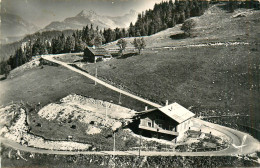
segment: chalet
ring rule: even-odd
[[[167,105],[163,107],[158,108],[149,110],[147,110],[140,112],[134,117],[135,119],[131,126],[140,134],[147,137],[155,137],[153,138],[172,140],[178,141],[178,138],[185,134],[183,133],[188,130],[191,125],[192,127],[191,118],[195,116],[195,114],[191,112],[182,106],[177,103],[172,103],[174,104]]]
[[[94,63],[100,60],[108,60],[112,58],[112,55],[102,47],[98,47],[92,46],[94,47],[86,47],[84,51],[84,57],[83,55],[84,60],[90,62],[94,62]]]

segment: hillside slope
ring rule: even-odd
[[[73,93],[84,96],[109,102],[114,102],[114,104],[118,104],[119,93],[118,93],[100,85],[95,86],[92,80],[88,79],[81,75],[74,72],[63,67],[58,66],[40,65],[37,60],[27,63],[11,71],[10,74],[6,80],[0,81],[0,106],[5,106],[13,102],[18,102],[22,101],[34,105],[39,105],[43,106],[50,103],[55,102],[68,95]],[[121,99],[122,106],[137,110],[143,110],[145,105],[141,102],[123,95],[122,94]]]
[[[217,4],[209,8],[202,16],[196,17],[192,17],[196,22],[196,26],[193,33],[196,37],[192,38],[180,39],[176,39],[174,40],[170,37],[173,35],[179,34],[183,32],[180,28],[181,28],[181,24],[177,25],[173,28],[169,28],[165,30],[150,36],[145,36],[144,38],[146,41],[147,48],[161,47],[166,46],[179,46],[193,44],[197,44],[215,42],[241,41],[245,42],[250,41],[259,41],[260,31],[259,33],[260,27],[260,11],[255,10],[251,9],[237,9],[234,13],[230,13],[223,9],[224,4]],[[104,46],[108,49],[114,49],[118,48],[115,41],[108,44]],[[134,37],[126,38],[128,43],[127,47],[134,47],[129,43],[133,41]],[[239,14],[242,14],[242,17],[239,17]]]
[[[169,36],[180,32],[180,25],[175,27],[145,38],[147,45],[147,49],[140,55],[134,56],[123,59],[114,59],[110,61],[89,65],[84,68],[91,73],[95,75],[95,68],[98,67],[98,73],[99,77],[116,83],[124,86],[128,89],[151,100],[162,103],[166,100],[173,102],[177,102],[183,105],[199,115],[211,116],[230,115],[238,114],[241,115],[249,115],[249,117],[243,118],[230,119],[219,121],[226,125],[231,125],[235,127],[239,124],[252,126],[256,128],[260,128],[260,114],[259,116],[260,104],[259,80],[260,72],[259,68],[260,60],[259,54],[260,48],[259,41],[260,11],[247,10],[243,9],[238,10],[233,13],[228,13],[220,8],[222,7],[217,5],[212,7],[202,16],[194,18],[197,22],[197,26],[195,32],[198,37],[178,40],[172,40]],[[199,46],[198,44],[204,44],[213,43],[215,42],[224,42],[220,45],[205,45]],[[237,13],[246,12],[246,17],[234,17]],[[109,48],[116,48],[113,42],[105,47]],[[172,47],[179,46],[179,48],[173,49],[162,48],[164,46]],[[192,44],[197,44],[196,46],[188,46]]]

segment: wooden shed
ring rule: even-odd
[[[94,63],[100,60],[100,61],[107,60],[111,59],[112,57],[112,55],[106,50],[102,47],[98,47],[92,46],[94,47],[87,47],[85,48],[83,57],[85,61],[91,62],[95,62]]]

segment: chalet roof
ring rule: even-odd
[[[95,48],[91,47],[88,47],[89,50],[96,56],[111,56],[111,54],[103,48],[101,47],[93,47]]]
[[[179,123],[181,123],[189,119],[190,118],[195,116],[195,114],[191,112],[187,109],[175,102],[175,103],[162,107],[158,108],[159,110],[171,118]]]
[[[179,123],[181,123],[195,116],[195,114],[191,112],[187,109],[175,102],[175,103],[162,107],[154,109],[151,109],[144,111],[136,113],[138,116],[142,115],[158,110],[160,111],[171,118]]]
[[[153,108],[155,109],[144,110],[146,111],[136,112],[137,117],[138,116],[143,115],[149,113],[158,109],[159,108]]]

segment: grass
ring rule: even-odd
[[[110,102],[111,100],[114,104],[118,104],[120,94],[98,84],[95,86],[93,81],[72,71],[60,66],[54,66],[44,65],[23,71],[23,73],[13,74],[13,77],[0,82],[0,93],[1,95],[0,104],[4,106],[9,104],[12,102],[21,102],[19,101],[28,102],[31,107],[27,108],[29,116],[31,132],[46,139],[57,140],[67,140],[68,136],[73,136],[73,140],[94,145],[99,150],[112,150],[113,144],[113,139],[111,129],[110,132],[105,130],[99,135],[86,135],[86,129],[88,125],[75,121],[70,122],[66,121],[62,122],[56,121],[49,121],[38,116],[37,111],[42,107],[53,102],[57,102],[62,98],[72,93],[78,94],[80,95]],[[132,142],[137,142],[137,140],[131,140],[125,141],[124,137],[130,137],[129,133],[122,130],[119,131],[117,136],[118,144],[118,150],[125,150],[130,147],[137,146],[137,144]],[[143,110],[146,105],[129,97],[121,95],[121,105],[138,111]],[[74,124],[77,128],[72,128]],[[137,138],[131,137],[135,139]]]
[[[177,46],[193,44],[221,42],[236,41],[259,41],[259,32],[260,26],[259,24],[260,20],[259,16],[260,14],[260,10],[256,11],[245,9],[237,9],[234,13],[230,13],[223,9],[224,4],[216,4],[210,8],[201,16],[192,18],[196,21],[196,26],[193,31],[195,38],[185,38],[177,40],[172,40],[171,36],[183,33],[181,29],[182,24],[179,24],[172,28],[167,29],[150,36],[145,36],[144,38],[146,42],[146,48],[153,48],[165,46]],[[118,46],[116,45],[117,41],[106,44],[105,47],[107,49],[118,49]],[[133,45],[131,43],[135,37],[128,37],[130,38],[125,38],[127,42],[127,48],[133,48]],[[234,18],[235,15],[242,12],[246,12],[248,13],[246,17]]]
[[[101,133],[97,134],[90,135],[86,133],[87,129],[90,124],[87,124],[76,121],[68,122],[68,120],[64,120],[62,123],[56,120],[49,121],[45,119],[39,117],[35,115],[31,115],[30,118],[33,122],[30,123],[31,133],[35,134],[50,140],[67,140],[69,136],[73,136],[72,141],[89,144],[93,146],[92,150],[102,151],[113,150],[113,133],[111,129],[103,127],[101,129]],[[131,147],[138,146],[138,138],[134,137],[127,131],[121,129],[116,132],[116,141],[117,143],[116,150],[127,150]],[[41,127],[37,126],[38,123],[40,123]],[[72,127],[74,124],[75,128]]]
[[[23,101],[28,103],[32,105],[38,105],[43,106],[50,103],[59,101],[61,98],[65,97],[70,94],[74,93],[80,95],[110,102],[112,100],[114,104],[118,104],[119,98],[119,93],[106,88],[98,84],[95,86],[93,81],[77,73],[60,66],[57,67],[55,66],[44,65],[43,68],[38,67],[28,70],[24,71],[22,74],[16,75],[15,74],[13,78],[9,78],[0,82],[0,95],[1,93],[0,101],[0,105],[4,106],[11,103],[12,101],[17,102]],[[121,95],[121,105],[128,108],[136,110],[144,110],[145,104],[123,95]]]
[[[260,45],[241,45],[237,46],[214,46],[195,48],[181,48],[173,50],[162,49],[157,52],[145,50],[142,55],[130,57],[125,59],[116,59],[106,62],[102,62],[95,64],[88,65],[84,67],[90,74],[95,74],[95,68],[97,67],[99,77],[113,82],[118,85],[121,85],[137,94],[154,101],[163,104],[166,99],[172,102],[177,102],[181,104],[186,108],[190,107],[192,112],[210,115],[229,114],[249,114],[251,122],[256,128],[260,117],[258,112],[260,108],[259,101],[259,66],[260,60],[259,55]]]
[[[68,54],[61,56],[56,57],[56,59],[60,61],[72,63],[77,62],[83,61],[83,57],[82,54],[84,53],[72,53]]]
[[[115,85],[119,85],[124,86],[124,88],[153,101],[163,104],[165,100],[175,101],[190,109],[198,115],[202,115],[245,114],[251,115],[249,117],[240,119],[234,121],[228,120],[225,125],[238,129],[237,124],[241,124],[260,129],[260,111],[259,66],[260,61],[259,54],[260,48],[259,44],[260,26],[260,11],[244,9],[238,9],[233,14],[222,9],[223,4],[218,4],[213,6],[201,16],[192,18],[196,21],[196,26],[192,34],[197,37],[174,40],[170,39],[177,34],[183,33],[180,29],[181,25],[177,25],[173,27],[150,36],[144,37],[147,45],[146,48],[140,56],[134,56],[123,59],[115,59],[108,62],[103,62],[86,66],[85,69],[92,74],[96,73],[94,68],[98,67],[98,77],[108,81],[113,81]],[[227,46],[212,46],[197,48],[181,48],[173,50],[161,49],[165,46],[175,47],[196,44],[216,43],[217,42],[247,42],[251,45]],[[117,48],[115,41],[105,46],[108,49]],[[234,16],[242,12],[246,12],[246,17],[235,18]],[[127,38],[129,48],[133,47],[130,43],[134,38]],[[224,123],[217,120],[211,121],[222,124]]]
[[[124,59],[116,59],[106,62],[88,65],[85,69],[92,74],[96,73],[94,68],[98,67],[98,77],[107,81],[111,81],[117,86],[121,85],[128,90],[156,102],[163,104],[166,99],[172,102],[176,101],[199,115],[244,114],[251,115],[244,123],[260,129],[259,104],[260,100],[259,85],[259,65],[260,61],[259,54],[260,49],[259,44],[259,11],[254,12],[246,17],[238,18],[233,18],[234,13],[227,13],[217,7],[213,7],[201,17],[194,18],[197,23],[194,33],[197,37],[177,40],[172,40],[170,36],[182,32],[179,25],[156,34],[145,38],[148,49],[140,55],[128,57]],[[119,94],[99,85],[95,86],[93,81],[64,68],[44,65],[43,69],[37,68],[27,70],[13,78],[0,81],[0,105],[6,105],[13,101],[27,101],[38,108],[52,102],[56,102],[69,94],[73,93],[106,101],[118,102]],[[7,157],[11,149],[3,147],[1,151],[2,161],[2,166],[19,167],[23,166],[70,167],[80,166],[99,167],[104,166],[103,159],[93,156],[64,156],[36,154],[34,159],[28,159],[31,153],[21,152],[28,161],[23,160],[17,156],[16,151],[12,151],[12,158]],[[256,162],[230,157],[206,157],[147,157],[149,164],[154,166],[165,165],[180,167],[191,167],[195,164],[199,167],[260,166]],[[83,133],[86,125],[78,123],[64,123],[60,127],[58,122],[51,122],[38,118],[36,114],[30,113],[32,120],[33,131],[49,138],[64,138],[68,135],[72,135],[82,141],[86,140]],[[227,42],[230,41],[242,41],[252,43],[247,46],[222,46],[195,48],[182,48],[174,50],[161,49],[152,51],[150,48],[166,46],[175,46],[214,42]],[[144,109],[144,104],[122,95],[121,101],[123,106],[139,111]],[[100,143],[111,147],[112,139],[102,135],[103,139],[99,139]],[[105,48],[116,48],[116,42],[111,42]],[[86,137],[95,144],[98,137]],[[128,166],[133,167],[133,161],[129,157],[122,160],[130,160]],[[127,142],[128,146],[135,145],[135,139]],[[66,62],[77,61],[68,57]],[[119,138],[127,136],[120,132]],[[76,129],[72,129],[71,125],[76,125]],[[128,43],[134,38],[127,38]],[[41,123],[41,127],[37,127],[37,123]],[[94,163],[93,159],[99,161]]]

